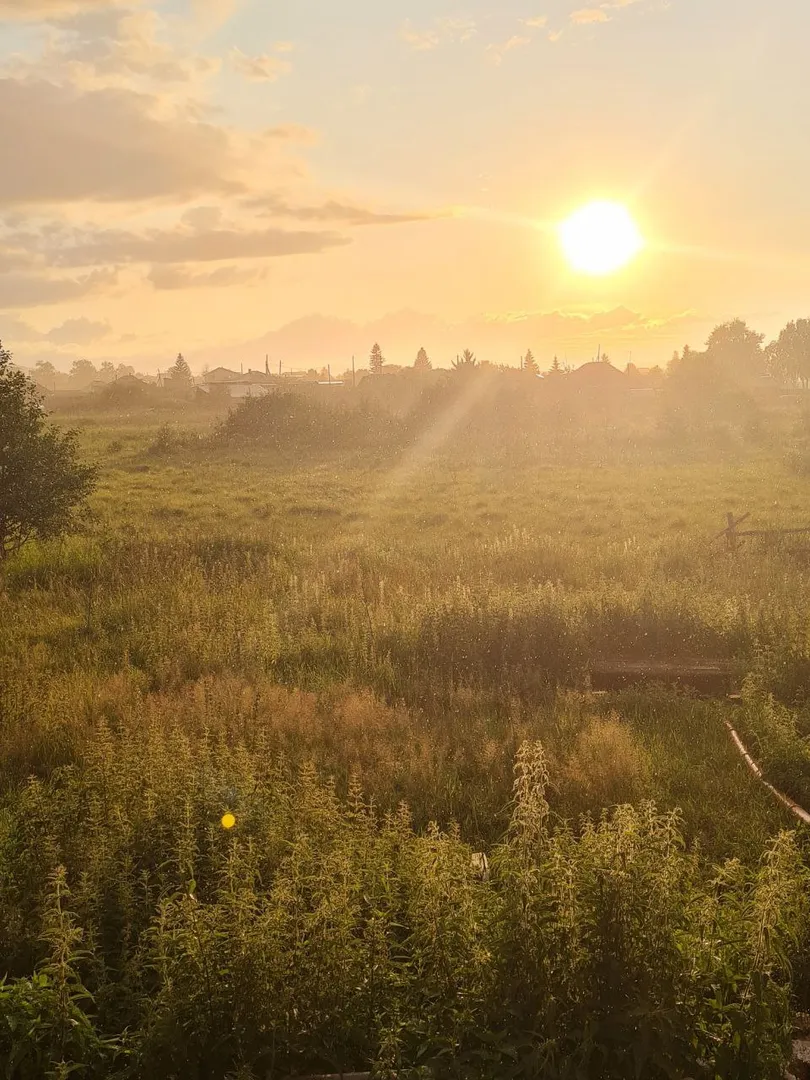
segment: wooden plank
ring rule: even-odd
[[[810,533],[810,527],[804,527],[800,528],[763,530],[749,530],[737,532],[736,536],[775,536],[788,535],[805,534]]]
[[[732,666],[729,661],[703,661],[685,660],[663,661],[609,659],[593,661],[589,666],[591,688],[595,691],[616,690],[639,683],[648,682],[657,682],[682,686],[713,696],[725,696],[731,688]]]
[[[726,660],[706,661],[672,660],[663,661],[651,660],[634,660],[618,658],[594,660],[589,665],[590,673],[609,674],[613,673],[620,674],[664,675],[678,676],[684,674],[720,675],[729,674],[732,669],[731,662]]]

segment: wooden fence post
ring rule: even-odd
[[[737,524],[733,513],[729,512],[727,515],[727,522],[728,526],[726,534],[727,549],[730,551],[735,551],[737,547]]]

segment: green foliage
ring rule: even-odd
[[[475,356],[469,349],[465,349],[461,355],[456,357],[452,364],[453,370],[463,372],[470,371],[478,367],[478,362]]]
[[[121,1039],[103,1037],[97,1032],[93,997],[82,982],[78,969],[92,958],[92,954],[80,948],[83,935],[66,905],[70,898],[64,866],[56,866],[44,887],[41,941],[45,951],[33,976],[14,979],[0,978],[0,1058],[4,1063],[4,1076],[12,1080],[37,1080],[41,1077],[63,1080],[70,1076],[107,1076],[113,1061],[121,1049]]]
[[[485,371],[468,380],[438,375],[416,421],[393,422],[389,453],[371,461],[361,428],[389,422],[372,410],[341,422],[332,457],[315,448],[332,422],[316,398],[250,400],[209,439],[207,415],[186,409],[183,442],[148,455],[165,415],[135,421],[95,414],[83,437],[95,451],[120,441],[94,497],[94,534],[28,546],[7,563],[0,603],[0,950],[0,1059],[14,1054],[22,1078],[81,1066],[86,1076],[274,1076],[370,1068],[382,1076],[705,1077],[780,1077],[790,1037],[790,990],[803,993],[806,875],[782,810],[741,763],[722,723],[733,707],[649,685],[602,698],[585,689],[588,658],[721,657],[758,678],[742,712],[761,728],[765,768],[797,762],[809,723],[801,698],[810,666],[806,546],[752,543],[731,556],[710,543],[725,507],[755,508],[779,495],[770,520],[788,525],[805,500],[804,481],[759,452],[695,465],[672,453],[657,464],[550,467],[514,440],[514,466],[473,459],[535,388],[515,370],[498,381]],[[430,440],[452,420],[457,441],[440,454]],[[284,406],[295,411],[293,430],[284,429]]]
[[[523,369],[527,374],[535,376],[539,375],[539,366],[530,349],[528,350],[522,361],[522,365]]]
[[[385,363],[381,348],[379,344],[375,343],[371,351],[369,359],[369,370],[372,375],[377,375],[381,374]]]
[[[338,450],[368,446],[389,447],[396,444],[401,424],[390,414],[367,405],[348,407],[326,405],[308,396],[290,393],[270,393],[257,397],[245,398],[219,426],[213,437],[214,443],[225,444],[255,442],[266,448],[284,452],[319,451],[324,454]]]
[[[48,424],[34,384],[11,366],[11,355],[0,345],[0,563],[33,538],[46,539],[62,535],[74,526],[77,512],[94,487],[97,469],[80,461],[76,433],[62,432]]]
[[[159,1077],[221,1075],[238,1065],[274,1078],[301,1071],[426,1068],[431,1076],[604,1076],[779,1077],[789,1033],[789,969],[806,929],[806,874],[791,836],[777,836],[757,870],[732,861],[708,877],[682,843],[677,815],[624,805],[578,832],[552,823],[546,796],[549,767],[540,744],[527,744],[518,751],[510,826],[491,854],[491,873],[484,877],[457,829],[415,831],[406,808],[381,816],[363,797],[361,782],[353,781],[344,800],[309,765],[293,771],[262,748],[186,735],[181,727],[153,724],[130,736],[98,730],[82,766],[27,785],[6,808],[1,918],[18,918],[19,933],[5,953],[12,968],[39,952],[39,973],[5,984],[2,1014],[18,1060],[34,1068],[82,1065],[89,1076],[126,1040],[129,1074]],[[236,813],[236,829],[225,833],[218,820],[226,804]],[[39,896],[46,896],[42,930],[36,931]],[[69,915],[65,879],[74,881]]]
[[[789,323],[781,332],[777,340],[769,345],[766,351],[767,360],[772,373],[779,378],[788,382],[799,382],[805,389],[810,382],[810,319],[800,319]]]
[[[189,365],[181,353],[179,353],[174,363],[167,374],[167,378],[171,379],[175,383],[190,386],[193,382],[193,377]]]

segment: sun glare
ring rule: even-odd
[[[595,201],[581,208],[560,224],[558,230],[561,247],[569,264],[573,269],[592,275],[605,275],[624,267],[643,249],[644,242],[636,224],[627,209],[622,205],[605,201]]]

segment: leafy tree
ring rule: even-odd
[[[533,376],[539,375],[539,366],[530,349],[528,350],[523,360],[523,370]]]
[[[743,382],[760,377],[765,371],[765,354],[762,348],[764,336],[750,329],[742,319],[736,319],[717,326],[711,333],[707,341],[705,357],[726,379],[736,382]]]
[[[193,377],[189,366],[182,354],[179,352],[175,362],[169,371],[167,377],[175,382],[190,385],[193,383]]]
[[[432,370],[432,364],[424,347],[421,347],[418,352],[417,356],[414,363],[414,370],[423,371]]]
[[[457,371],[467,371],[475,369],[478,365],[478,361],[473,353],[469,349],[465,349],[461,355],[456,357],[452,364],[453,369]]]
[[[369,361],[369,371],[374,375],[378,375],[382,373],[384,363],[385,363],[379,343],[375,343],[371,351]]]
[[[98,373],[94,365],[89,360],[81,358],[74,361],[71,368],[70,375],[71,379],[81,387],[87,386],[97,377]]]
[[[116,376],[116,370],[114,365],[109,361],[105,361],[101,363],[100,374],[102,378],[109,382],[114,380]]]
[[[96,468],[80,462],[75,432],[62,432],[47,423],[45,413],[33,382],[11,366],[11,355],[0,345],[0,562],[33,538],[46,539],[64,534],[74,524],[76,513],[94,487]]]
[[[40,360],[35,364],[34,372],[37,379],[42,382],[46,381],[50,383],[57,377],[57,370],[51,362]]]
[[[789,382],[799,382],[806,389],[810,383],[810,319],[800,319],[789,323],[780,333],[778,339],[770,344],[766,350],[766,358],[769,370],[778,377]]]

